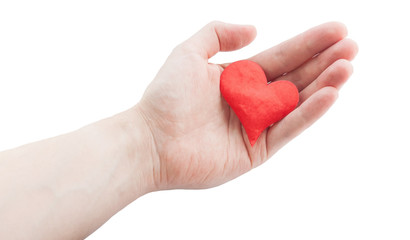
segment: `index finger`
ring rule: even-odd
[[[306,31],[282,43],[252,57],[249,60],[256,62],[263,68],[269,81],[274,79],[285,73],[292,71],[310,59],[315,55],[323,51],[342,39],[347,35],[347,30],[344,24],[336,22],[328,22]]]

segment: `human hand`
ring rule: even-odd
[[[142,99],[135,109],[145,118],[146,126],[151,132],[150,138],[153,157],[153,178],[157,189],[190,188],[206,188],[216,186],[232,179],[263,163],[282,147],[323,115],[336,99],[340,88],[352,73],[352,67],[349,61],[353,59],[357,52],[357,46],[352,40],[344,38],[347,34],[346,28],[341,23],[327,23],[316,27],[251,58],[263,68],[270,82],[278,79],[291,81],[298,87],[300,94],[299,106],[285,118],[262,132],[255,145],[251,148],[245,131],[236,115],[222,97],[220,91],[220,76],[226,64],[209,64],[208,59],[220,51],[230,51],[242,48],[250,43],[256,35],[255,27],[234,25],[214,21],[206,26],[188,40],[176,47],[146,91]]]
[[[343,25],[336,23],[326,23],[251,58],[262,67],[270,81],[281,79],[292,81],[300,90],[300,104],[294,111],[262,133],[253,147],[249,144],[246,132],[235,114],[222,97],[220,91],[220,76],[226,64],[221,65],[208,63],[208,59],[220,51],[236,50],[250,43],[255,36],[255,29],[250,26],[241,26],[215,22],[208,25],[174,50],[138,104],[133,108],[106,119],[99,121],[67,134],[29,144],[0,153],[0,191],[5,197],[0,198],[0,223],[0,235],[0,239],[33,238],[83,239],[100,226],[114,214],[138,197],[155,190],[178,188],[204,188],[216,186],[236,177],[263,163],[280,148],[320,117],[335,101],[338,90],[351,74],[350,60],[356,55],[357,47],[353,41],[345,39],[346,31]]]

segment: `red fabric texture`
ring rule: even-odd
[[[253,146],[262,132],[268,127],[274,123],[279,121],[296,108],[299,100],[299,93],[297,88],[292,82],[288,81],[280,80],[269,83],[263,70],[257,63],[247,60],[243,60],[230,64],[222,73],[220,79],[220,89],[223,96],[235,113],[244,127],[249,139],[251,146]]]

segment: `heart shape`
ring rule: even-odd
[[[288,81],[280,80],[269,83],[263,70],[257,63],[247,60],[244,60],[232,63],[225,68],[220,77],[220,89],[224,98],[236,114],[243,126],[248,136],[249,141],[252,147],[262,132],[268,127],[274,123],[279,121],[296,108],[299,100],[299,93],[297,88],[292,82]]]

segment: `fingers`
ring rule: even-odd
[[[337,98],[338,94],[338,90],[333,87],[324,87],[315,93],[297,108],[274,126],[268,129],[266,143],[268,155],[269,159],[274,153],[288,142],[298,135],[311,125],[317,120],[330,108]]]
[[[349,39],[344,39],[336,43],[314,58],[306,62],[301,66],[295,70],[289,73],[284,76],[279,77],[280,80],[287,80],[292,82],[298,87],[299,91],[303,90],[307,86],[319,76],[326,68],[339,59],[352,60],[356,55],[358,51],[357,44],[353,40]]]
[[[291,71],[310,59],[316,54],[321,52],[342,39],[348,34],[346,28],[343,24],[335,22],[329,22],[331,23],[326,23],[313,28],[293,38],[284,42],[249,59],[256,62],[265,70],[268,80],[272,80],[283,74]]]
[[[324,71],[320,74],[318,78],[300,92],[299,103],[301,104],[307,99],[320,89],[327,86],[333,87],[339,90],[345,82],[346,82],[353,72],[353,68],[351,63],[347,60],[341,59],[335,62]]]
[[[230,51],[239,49],[247,45],[252,42],[256,35],[256,30],[253,26],[245,25],[237,25],[220,22],[215,22],[210,23],[204,27],[198,32],[186,41],[179,46],[192,52],[193,51],[208,59],[220,51]]]

